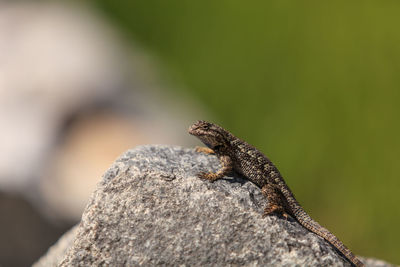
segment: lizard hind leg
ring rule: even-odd
[[[282,216],[286,218],[287,219],[289,214],[286,212],[285,208],[286,204],[282,201],[282,197],[280,193],[276,187],[272,184],[267,184],[262,187],[261,191],[267,198],[268,202],[266,207],[265,207],[263,216],[274,214],[274,213]]]

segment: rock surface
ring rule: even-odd
[[[263,265],[274,266],[351,266],[348,262],[331,246],[321,238],[310,232],[291,219],[286,220],[275,216],[262,217],[263,208],[266,201],[256,186],[238,176],[234,176],[211,183],[197,178],[196,174],[202,171],[216,170],[220,166],[216,156],[195,153],[193,149],[165,146],[142,146],[127,152],[119,158],[105,174],[91,198],[82,217],[81,223],[70,231],[33,266],[54,266],[57,262],[62,266],[97,266],[101,265],[114,266],[159,265],[214,266],[238,265],[253,266]],[[370,259],[367,266],[391,266],[383,262]]]

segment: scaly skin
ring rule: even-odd
[[[269,159],[254,147],[242,140],[236,137],[218,125],[204,121],[198,121],[189,128],[189,133],[200,139],[208,148],[196,148],[197,152],[210,153],[215,153],[221,162],[222,168],[215,173],[200,173],[198,177],[212,181],[222,178],[233,170],[237,172],[261,188],[263,194],[267,197],[268,203],[263,214],[267,215],[275,213],[285,216],[289,215],[296,219],[300,224],[310,231],[320,236],[326,240],[342,253],[350,262],[356,266],[365,266],[339,239],[315,221],[308,215],[297,201],[281,175],[279,171]]]

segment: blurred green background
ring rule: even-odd
[[[314,218],[333,232],[357,254],[385,259],[394,263],[400,263],[399,245],[400,197],[399,190],[400,118],[400,3],[396,1],[250,1],[116,1],[96,0],[93,4],[124,34],[158,57],[165,68],[164,75],[171,84],[179,84],[175,90],[191,94],[208,108],[220,124],[265,152],[279,168],[301,203]]]

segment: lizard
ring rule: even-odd
[[[260,188],[262,193],[267,199],[267,204],[264,211],[264,216],[274,214],[281,215],[287,218],[288,214],[292,217],[308,230],[323,238],[338,250],[354,265],[358,267],[364,266],[363,262],[357,257],[333,234],[310,217],[305,211],[296,199],[277,168],[265,155],[253,146],[242,140],[218,125],[205,121],[200,120],[190,126],[188,132],[202,141],[208,147],[197,147],[195,151],[216,155],[220,161],[221,167],[217,172],[204,172],[197,174],[201,178],[212,182],[222,178],[233,171],[235,171],[240,174]]]

